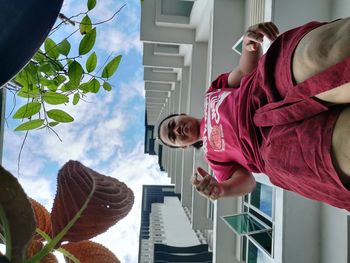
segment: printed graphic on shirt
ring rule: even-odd
[[[223,135],[222,127],[221,123],[220,125],[216,125],[212,126],[212,130],[209,138],[209,142],[212,148],[216,151],[222,151],[225,149],[224,145],[225,143]]]
[[[223,130],[220,121],[221,118],[219,109],[225,98],[231,93],[226,91],[222,93],[220,89],[207,94],[205,98],[204,111],[204,120],[203,143],[203,150],[207,153],[207,148],[208,138],[210,145],[214,151],[225,151],[225,143]]]

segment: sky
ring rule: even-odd
[[[133,191],[135,195],[135,203],[130,213],[106,232],[92,239],[108,248],[124,263],[136,263],[138,259],[138,242],[140,225],[142,184],[170,184],[166,173],[160,171],[157,156],[144,155],[144,131],[145,101],[142,60],[142,45],[139,40],[140,14],[140,0],[130,0],[126,2],[115,0],[97,1],[97,6],[90,15],[95,22],[103,21],[111,17],[122,5],[127,4],[114,19],[106,24],[98,26],[97,38],[95,48],[98,58],[103,61],[112,53],[114,57],[121,54],[123,58],[116,73],[111,79],[113,89],[110,93],[103,90],[97,95],[87,97],[85,102],[81,102],[73,107],[70,102],[64,109],[76,119],[73,123],[57,125],[55,129],[62,141],[62,143],[52,131],[40,130],[30,132],[25,142],[21,156],[19,174],[17,168],[18,156],[25,133],[12,131],[20,123],[13,121],[9,113],[25,102],[15,98],[9,91],[7,95],[5,136],[4,141],[3,166],[18,178],[27,195],[43,204],[50,212],[56,189],[56,178],[57,172],[63,164],[69,160],[77,160],[100,173],[114,177],[128,185]],[[86,10],[86,2],[82,0],[65,0],[61,12],[68,17]],[[59,39],[76,29],[68,25],[51,37]],[[78,44],[77,39],[74,34],[70,39],[71,43]],[[64,262],[63,257],[59,257],[60,262]]]

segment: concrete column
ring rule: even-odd
[[[190,182],[190,178],[193,172],[193,150],[184,150],[183,161],[182,185],[181,192],[181,201],[183,206],[185,207],[191,208],[192,206],[192,186]]]
[[[149,43],[143,43],[144,54],[143,57],[143,65],[145,66],[152,67],[173,68],[180,68],[184,65],[184,61],[183,57],[179,56],[174,56],[158,55],[154,55],[153,50],[153,44]]]
[[[156,0],[148,0],[142,2],[141,9],[141,21],[140,36],[140,40],[144,42],[154,42],[174,44],[180,44],[185,43],[190,44],[194,42],[195,36],[195,30],[193,29],[181,28],[161,26],[156,25]]]
[[[188,67],[183,67],[182,70],[181,88],[180,107],[179,111],[182,113],[187,113],[189,112],[188,103],[189,99],[190,99],[188,95],[189,94],[190,86],[190,68]]]
[[[235,214],[237,210],[237,198],[227,198],[215,201],[214,209],[214,213],[213,232],[214,233],[213,240],[213,263],[231,262],[236,263],[241,263],[236,257],[237,252],[235,248],[237,241],[237,237],[234,233],[226,224],[221,218],[221,216],[231,214]]]
[[[192,50],[192,62],[190,70],[190,83],[189,96],[188,94],[189,100],[187,101],[188,105],[187,107],[189,110],[189,114],[196,117],[200,117],[203,116],[203,111],[204,91],[207,87],[206,86],[206,71],[208,47],[207,43],[203,42],[199,43],[194,43]]]
[[[211,34],[209,44],[210,55],[209,55],[211,66],[208,78],[209,77],[210,82],[216,78],[220,74],[224,72],[232,71],[234,67],[238,64],[239,59],[239,55],[235,53],[232,49],[233,44],[242,36],[245,31],[244,24],[244,1],[242,0],[237,1],[227,0],[214,0],[213,4],[213,8],[211,28]]]
[[[192,228],[194,229],[198,229],[202,230],[211,229],[213,228],[213,222],[209,219],[207,217],[207,213],[208,199],[201,196],[193,187],[192,198]],[[194,153],[194,169],[195,169],[199,166],[208,171],[209,171],[207,162],[205,161],[204,156],[204,152],[201,150],[195,150]]]
[[[183,149],[177,149],[176,152],[176,182],[174,192],[177,193],[181,193],[182,183],[183,164]]]
[[[146,81],[171,83],[172,82],[176,82],[177,80],[177,75],[176,73],[166,72],[154,72],[152,67],[145,67],[144,70],[144,80]]]
[[[207,217],[207,213],[208,199],[199,194],[193,186],[192,189],[192,228],[195,230],[203,230],[212,229],[213,227],[213,222],[209,219]]]

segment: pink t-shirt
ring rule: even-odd
[[[239,146],[240,142],[239,134],[233,131],[239,130],[239,119],[237,115],[239,111],[239,105],[238,101],[239,93],[239,88],[229,88],[227,82],[229,72],[219,76],[212,84],[205,95],[204,110],[204,117],[201,122],[201,135],[203,142],[203,148],[206,158],[218,181],[222,181],[226,180],[240,167],[250,170]]]
[[[334,167],[330,153],[333,129],[339,115],[344,106],[336,105],[330,107],[315,99],[315,95],[346,83],[350,82],[350,57],[343,61],[297,85],[293,81],[291,70],[292,58],[296,45],[306,33],[323,24],[316,22],[312,22],[302,26],[288,31],[281,35],[274,41],[265,55],[260,59],[256,70],[243,78],[240,83],[240,87],[232,88],[227,85],[228,73],[220,75],[212,84],[206,93],[205,100],[204,117],[201,123],[201,133],[205,155],[218,181],[228,180],[238,168],[242,167],[252,172],[261,172],[266,174],[275,185],[300,194],[308,198],[324,202],[350,211],[350,191],[343,186]]]

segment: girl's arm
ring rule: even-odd
[[[249,27],[243,39],[243,45],[242,52],[238,66],[230,73],[228,79],[228,83],[230,87],[235,87],[239,86],[242,77],[250,73],[257,67],[260,56],[261,58],[262,52],[261,44],[263,41],[263,36],[267,37],[269,40],[274,41],[277,37],[278,33],[278,29],[275,24],[271,22],[267,22],[254,25]]]

